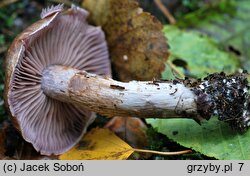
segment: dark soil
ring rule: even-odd
[[[226,76],[223,72],[218,74],[219,73],[212,74],[208,76],[202,81],[200,85],[196,86],[193,90],[198,97],[197,102],[199,112],[201,116],[208,120],[212,116],[218,116],[218,119],[227,123],[234,129],[242,133],[243,132],[247,131],[250,125],[250,120],[249,116],[250,114],[249,110],[250,110],[249,90],[249,86],[248,81],[246,77],[246,73],[239,73],[232,75]]]

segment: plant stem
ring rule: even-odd
[[[250,97],[248,91],[250,89],[245,73],[239,73],[227,76],[223,73],[215,73],[207,76],[203,81],[194,79],[166,81],[141,81],[119,82],[107,77],[103,77],[68,67],[54,65],[45,69],[42,74],[42,82],[41,87],[45,94],[50,97],[60,101],[74,104],[108,117],[119,116],[131,116],[143,118],[171,118],[175,117],[182,118],[192,118],[198,122],[204,119],[208,120],[212,116],[217,115],[218,119],[227,123],[233,128],[241,132],[245,132],[250,126]]]
[[[180,83],[175,83],[168,81],[159,82],[151,81],[133,81],[125,83],[113,80],[113,79],[99,76],[75,69],[63,66],[51,66],[43,71],[42,88],[46,95],[57,100],[83,106],[90,110],[109,117],[117,116],[134,116],[144,118],[151,118],[155,117],[159,118],[188,117],[198,117],[196,101],[197,96],[187,87]]]
[[[132,148],[133,151],[138,152],[149,153],[163,155],[169,156],[170,155],[177,155],[184,154],[192,152],[192,150],[186,150],[174,152],[163,152],[155,151],[151,150],[139,149]]]
[[[164,5],[161,1],[162,0],[154,0],[155,3],[165,16],[168,20],[170,23],[170,24],[175,25],[176,24],[176,20],[175,19],[169,11],[167,7],[165,6]]]

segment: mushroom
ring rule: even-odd
[[[231,126],[243,131],[250,127],[248,84],[245,73],[228,76],[221,74],[212,74],[202,81],[198,80],[150,81],[132,81],[124,83],[110,79],[111,73],[107,47],[102,29],[87,24],[86,19],[88,12],[78,7],[73,7],[64,12],[62,6],[59,5],[42,11],[42,19],[28,28],[15,39],[8,52],[6,62],[5,102],[17,126],[26,140],[34,145],[35,149],[46,155],[63,153],[77,143],[93,119],[92,112],[97,112],[106,116],[134,116],[144,118],[171,118],[176,117],[183,118],[191,118],[197,121],[208,119],[213,115],[218,115],[220,120],[228,121]]]
[[[26,29],[15,39],[8,51],[6,62],[5,102],[15,120],[16,127],[20,130],[25,140],[33,144],[35,149],[46,155],[63,153],[77,143],[85,131],[88,126],[94,119],[93,113],[85,108],[80,108],[76,105],[71,104],[53,99],[44,94],[41,86],[42,80],[42,73],[49,65],[64,65],[83,70],[100,75],[110,76],[111,73],[105,37],[100,27],[95,27],[87,24],[86,19],[88,12],[78,7],[73,7],[62,14],[63,6],[60,5],[43,10],[41,14],[42,19]]]

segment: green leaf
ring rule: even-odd
[[[231,160],[239,159],[240,160],[250,160],[250,131],[243,135],[238,134],[228,127],[228,125],[224,123],[219,121],[215,118],[212,119],[204,123],[200,127],[195,121],[188,119],[148,119],[147,122],[151,124],[157,131],[166,135],[171,139],[175,140],[180,144],[186,147],[192,148],[194,150],[206,155],[210,157],[214,157],[218,159]]]
[[[238,134],[235,132],[226,124],[217,120],[216,118],[212,118],[212,119],[204,123],[200,126],[192,120],[184,119],[150,119],[146,121],[153,126],[157,131],[164,134],[175,141],[186,147],[190,147],[194,150],[210,157],[214,157],[218,159],[250,159],[250,149],[249,145],[250,141],[250,131],[243,135]],[[199,32],[180,30],[179,28],[171,26],[165,26],[164,32],[168,39],[171,54],[170,58],[173,63],[176,59],[184,61],[182,64],[186,62],[186,66],[179,67],[180,71],[183,71],[186,75],[198,77],[203,77],[208,73],[224,71],[230,73],[236,71],[240,64],[238,58],[232,54],[225,51],[214,40],[207,36],[203,35]],[[163,78],[169,77],[169,72],[165,71],[163,74]]]
[[[179,22],[178,26],[188,28],[192,30],[198,31],[202,33],[207,35],[212,38],[221,46],[235,54],[240,58],[241,62],[241,67],[247,70],[250,69],[250,35],[249,31],[250,25],[250,5],[249,0],[230,0],[228,1],[223,1],[215,6],[211,7],[206,7],[197,11],[187,15]]]
[[[170,53],[171,51],[170,59],[173,63],[178,62],[183,62],[187,65],[179,69],[185,73],[186,76],[201,77],[206,76],[208,73],[219,72],[223,71],[229,73],[235,72],[239,66],[239,62],[237,58],[231,54],[228,53],[220,49],[218,45],[212,40],[208,36],[204,36],[197,32],[190,32],[178,29],[177,27],[166,25],[164,28],[164,33],[168,39],[168,42],[170,46]],[[163,78],[165,78],[167,74],[163,74]]]
[[[171,80],[175,79],[175,75],[174,75],[172,70],[170,66],[168,65],[170,64],[165,64],[165,70],[161,73],[162,79]]]

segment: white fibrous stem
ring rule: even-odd
[[[155,81],[133,81],[125,83],[114,80],[108,77],[103,77],[75,69],[63,66],[50,66],[43,71],[42,88],[45,94],[50,97],[63,102],[66,102],[81,106],[87,109],[109,117],[120,115],[121,116],[134,116],[144,118],[167,118],[182,117],[190,118],[199,117],[197,110],[196,96],[191,89],[180,83]]]

